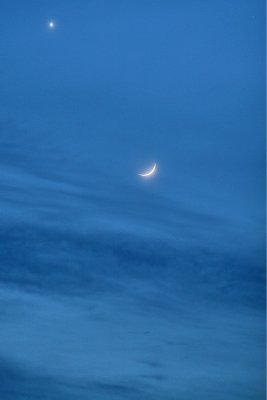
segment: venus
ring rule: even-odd
[[[49,24],[48,24],[50,29],[53,29],[55,26],[55,22],[54,21],[50,21]]]

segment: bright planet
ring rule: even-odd
[[[49,21],[49,24],[48,25],[50,29],[56,28],[55,27],[55,22],[53,21]]]

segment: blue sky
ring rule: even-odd
[[[208,400],[264,399],[265,243],[265,4],[262,0],[210,1],[42,1],[1,1],[0,48],[0,177],[2,186],[0,204],[1,267],[0,397],[6,399],[105,399]],[[149,180],[141,180],[137,173],[150,167],[156,161],[158,166],[157,174]],[[55,29],[48,30],[48,21],[55,20]]]

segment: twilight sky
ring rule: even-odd
[[[119,0],[42,0],[1,0],[0,27],[0,238],[0,398],[4,400],[137,400],[265,400],[265,54],[265,2],[261,0]],[[152,179],[143,180],[136,174],[154,163],[158,163],[158,172]],[[56,21],[54,30],[47,28],[50,20]]]

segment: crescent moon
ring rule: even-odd
[[[155,173],[157,165],[156,166],[156,162],[151,169],[146,172],[141,173],[137,174],[142,177],[147,177],[153,175]]]

